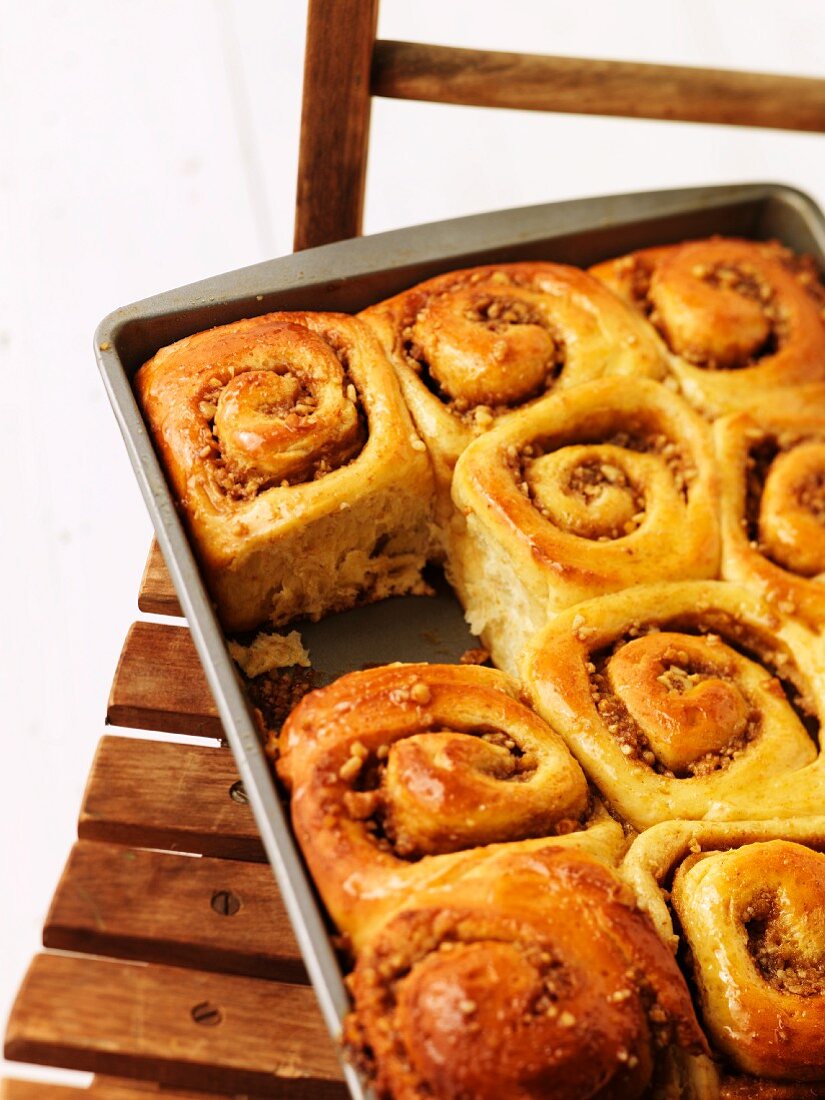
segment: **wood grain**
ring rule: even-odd
[[[92,1095],[89,1090],[64,1086],[47,1084],[41,1082],[5,1079],[0,1082],[0,1100],[85,1100],[92,1100]],[[95,1093],[96,1100],[114,1100],[103,1093]],[[136,1088],[132,1095],[140,1100],[141,1092]],[[142,1094],[142,1100],[146,1100],[145,1090]],[[122,1094],[124,1100],[128,1094]]]
[[[80,838],[243,860],[264,861],[265,855],[249,804],[236,802],[238,778],[235,763],[228,749],[142,740],[118,736],[105,736],[99,743],[83,799],[78,828]]]
[[[41,953],[33,960],[12,1010],[6,1035],[5,1054],[9,1059],[153,1080],[169,1087],[307,1098],[344,1097],[340,1065],[317,1009],[313,992],[308,987],[176,968]]]
[[[122,845],[82,841],[74,845],[54,897],[43,930],[43,942],[46,947],[242,974],[294,982],[307,982],[300,953],[270,867],[253,863],[133,849]]]
[[[216,1100],[215,1092],[169,1090],[155,1082],[144,1080],[130,1080],[97,1074],[93,1077],[89,1087],[89,1092],[83,1094],[87,1100]],[[256,1100],[254,1096],[249,1095],[243,1100]],[[230,1100],[239,1100],[236,1096]]]
[[[182,617],[183,613],[162,553],[156,539],[153,539],[139,587],[138,609],[146,613],[178,617]]]
[[[107,722],[117,726],[186,734],[222,739],[223,729],[194,644],[187,627],[138,621],[133,624],[124,643],[113,681],[107,708]]]
[[[375,42],[371,78],[371,92],[378,96],[490,107],[699,122],[820,132],[825,131],[825,80],[709,69],[475,50],[393,41]]]
[[[149,1082],[126,1082],[95,1078],[88,1088],[82,1088],[15,1079],[0,1080],[0,1100],[154,1100],[209,1100],[210,1096],[215,1100],[215,1094],[171,1091],[165,1089],[161,1092]]]
[[[377,20],[378,0],[310,0],[308,12],[294,243],[295,251],[358,235],[361,231],[370,117],[370,67]]]
[[[87,1100],[215,1100],[223,1094],[202,1092],[170,1090],[150,1081],[128,1081],[96,1074],[89,1087],[89,1092],[85,1094]],[[247,1096],[244,1100],[256,1100],[251,1096]],[[237,1100],[236,1096],[227,1100]]]

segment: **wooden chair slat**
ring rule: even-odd
[[[712,123],[819,132],[825,131],[825,80],[820,79],[687,67],[499,52],[380,40],[374,43],[371,83],[372,94],[388,97],[488,107]]]
[[[130,1080],[97,1074],[93,1077],[85,1100],[220,1100],[220,1094],[202,1092],[170,1090],[155,1082],[144,1080]],[[251,1095],[244,1100],[256,1100]],[[226,1100],[237,1100],[236,1096]]]
[[[91,1095],[88,1089],[49,1084],[41,1082],[12,1079],[5,1079],[0,1082],[0,1100],[85,1100],[91,1100]],[[97,1093],[97,1100],[110,1100],[105,1095]],[[132,1096],[140,1099],[141,1094],[135,1091]],[[146,1100],[146,1095],[143,1091],[141,1100]],[[128,1100],[125,1093],[122,1100]]]
[[[71,851],[45,923],[42,942],[47,947],[298,982],[307,981],[299,949],[269,866],[223,859],[201,858],[80,840]]]
[[[143,1082],[118,1082],[94,1079],[88,1088],[77,1087],[16,1079],[0,1080],[0,1100],[153,1100],[195,1100],[215,1100],[215,1094],[185,1092],[164,1090],[160,1093],[154,1084]]]
[[[307,987],[152,964],[144,965],[65,955],[36,955],[24,980],[9,1019],[4,1053],[10,1059],[152,1080],[174,1088],[309,1098],[345,1096],[336,1052],[322,1022],[312,990]]]
[[[78,827],[80,838],[241,860],[264,861],[265,855],[257,827],[238,778],[234,760],[227,750],[202,746],[143,740],[118,736],[104,736],[99,743],[84,796]]]
[[[142,1100],[150,1100],[153,1093],[157,1099],[161,1086],[155,1082],[128,1080],[101,1075],[95,1075],[90,1083],[88,1100],[97,1100],[101,1093],[108,1099],[110,1092],[113,1100],[120,1100],[120,1094],[125,1090],[129,1090],[129,1095],[138,1097]],[[168,1090],[163,1090],[163,1095],[177,1097],[184,1096],[188,1100],[201,1100],[205,1096],[210,1094],[188,1092],[184,1093],[175,1092],[170,1094]]]
[[[186,627],[137,621],[130,628],[122,650],[113,681],[107,709],[107,721],[114,725],[222,739],[223,731],[215,704],[189,631]]]
[[[295,251],[358,235],[361,231],[370,117],[370,64],[377,23],[378,0],[309,0],[294,242]]]
[[[153,539],[139,587],[138,608],[145,613],[181,617],[183,613],[162,553],[156,539]]]

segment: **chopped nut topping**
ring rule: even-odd
[[[466,665],[482,665],[489,661],[490,657],[489,651],[480,647],[466,650],[460,655],[459,662]]]
[[[430,702],[432,697],[430,687],[422,681],[418,681],[412,685],[410,692],[410,696],[416,704],[424,705]]]
[[[340,767],[338,774],[340,779],[346,781],[352,781],[359,773],[363,764],[363,758],[354,754]]]
[[[632,991],[626,988],[622,988],[608,995],[607,1000],[611,1003],[621,1003],[632,997]]]

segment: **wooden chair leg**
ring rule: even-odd
[[[294,244],[296,251],[361,234],[369,133],[370,103],[370,71],[377,24],[378,0],[309,0]]]

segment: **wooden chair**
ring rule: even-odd
[[[379,0],[310,0],[304,76],[304,91],[294,244],[295,251],[358,235],[361,229],[369,136],[370,104],[373,96],[486,107],[682,121],[825,132],[825,80],[705,69],[449,48],[434,45],[375,40]]]
[[[77,837],[44,925],[44,951],[32,962],[9,1020],[5,1050],[10,1059],[91,1071],[97,1075],[88,1090],[7,1080],[0,1085],[0,1100],[143,1100],[150,1095],[182,1098],[210,1094],[324,1098],[344,1095],[343,1081],[249,810],[189,633],[184,626],[138,621],[129,632],[115,674],[106,717],[113,726],[173,732],[184,736],[177,744],[108,734],[100,742],[80,812]],[[360,233],[372,95],[499,107],[672,119],[825,131],[825,80],[496,53],[375,40],[378,0],[310,0],[294,248],[298,250]],[[140,585],[139,609],[173,618],[181,611],[156,544]],[[211,739],[215,746],[186,743],[186,736]]]

